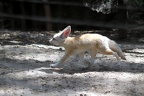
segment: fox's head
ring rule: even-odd
[[[52,39],[49,40],[50,43],[56,45],[62,45],[67,37],[69,37],[69,35],[71,31],[71,26],[67,26],[67,27],[58,33],[54,35]]]

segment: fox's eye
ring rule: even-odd
[[[55,40],[57,39],[53,38],[51,39]]]

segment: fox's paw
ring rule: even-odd
[[[54,64],[50,64],[50,67],[54,68],[59,64],[56,63]]]

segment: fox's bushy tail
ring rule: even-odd
[[[110,44],[110,49],[116,52],[117,52],[118,56],[122,58],[120,59],[126,60],[125,56],[121,49],[115,41],[111,40],[110,39],[109,46]]]
[[[126,59],[123,52],[122,51],[118,45],[119,49],[118,48],[117,53],[123,60],[127,60]]]

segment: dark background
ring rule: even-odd
[[[90,4],[99,4],[97,3],[105,0],[1,0],[0,3],[0,29],[3,30],[10,30],[31,31],[56,31],[60,30],[64,28],[68,25],[72,25],[72,30],[78,31],[76,30],[83,31],[92,31],[96,32],[98,30],[110,32],[113,31],[117,33],[119,39],[125,39],[129,36],[136,36],[141,37],[143,36],[144,14],[144,7],[143,0],[136,0],[125,2],[125,0],[112,0],[116,2],[112,8],[111,7],[111,12],[108,14],[103,14],[102,12],[98,12],[91,10],[91,8],[84,6],[85,2],[87,2]]]

